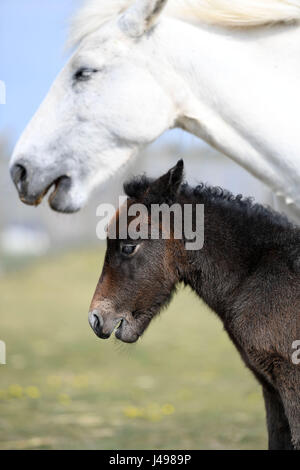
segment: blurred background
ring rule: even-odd
[[[270,205],[272,199],[270,192],[265,186],[228,158],[220,154],[195,137],[178,130],[169,131],[148,148],[106,187],[95,192],[87,207],[78,214],[64,215],[51,212],[45,200],[37,209],[20,203],[9,177],[8,164],[13,148],[20,134],[43,99],[55,77],[67,59],[64,49],[70,16],[81,6],[81,0],[0,0],[0,79],[6,84],[6,104],[0,104],[0,340],[5,341],[7,349],[7,365],[0,365],[0,449],[49,448],[132,449],[136,448],[175,449],[242,449],[267,447],[263,403],[260,389],[241,361],[213,313],[188,290],[181,289],[169,308],[151,326],[140,343],[133,346],[97,339],[87,323],[88,307],[101,270],[105,245],[96,238],[96,207],[101,202],[115,202],[122,191],[122,181],[129,176],[146,172],[153,177],[165,171],[182,156],[185,162],[187,180],[192,184],[202,181],[221,186]]]

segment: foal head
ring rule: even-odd
[[[183,239],[174,239],[174,218],[170,222],[169,238],[165,237],[165,227],[161,219],[155,222],[149,214],[150,206],[154,204],[166,203],[170,205],[176,201],[177,193],[183,178],[183,162],[179,160],[178,164],[157,180],[151,180],[144,178],[126,184],[125,188],[128,198],[108,227],[107,248],[103,270],[91,303],[89,318],[90,325],[99,338],[108,338],[116,328],[115,334],[118,339],[129,343],[137,341],[155,315],[168,303],[175,288],[176,283],[180,280],[179,267],[185,256],[184,244]],[[130,236],[130,226],[133,222],[137,228],[139,233],[147,233],[148,238],[138,238]],[[120,224],[126,219],[127,237],[120,239]],[[137,208],[137,216],[131,215],[135,204],[139,204]],[[158,236],[154,239],[149,236],[154,233]],[[147,210],[141,210],[141,205]]]

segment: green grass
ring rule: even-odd
[[[0,366],[0,449],[7,449],[203,449],[260,449],[266,447],[265,418],[260,388],[242,363],[216,316],[188,289],[181,289],[167,310],[152,323],[142,339],[135,345],[125,345],[114,339],[103,341],[95,336],[87,323],[87,310],[102,266],[103,256],[101,249],[78,252],[43,261],[0,280],[0,338],[7,344],[7,365]]]

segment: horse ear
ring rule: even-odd
[[[124,12],[120,19],[120,25],[123,31],[127,34],[132,37],[138,37],[143,35],[147,31],[148,31],[155,22],[168,0],[136,0],[136,2]]]
[[[164,198],[170,196],[175,195],[178,191],[179,188],[182,183],[183,177],[184,163],[182,159],[180,159],[175,166],[171,168],[168,172],[153,182],[150,188],[151,193],[163,196]]]

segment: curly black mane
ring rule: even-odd
[[[285,215],[275,211],[271,207],[256,203],[253,197],[244,197],[240,194],[236,195],[227,190],[217,186],[211,186],[205,183],[201,183],[194,187],[192,187],[186,183],[181,184],[179,191],[170,199],[165,199],[163,193],[151,188],[155,180],[144,175],[140,175],[124,183],[124,190],[126,195],[130,198],[143,202],[147,205],[158,203],[167,203],[172,204],[177,202],[194,203],[201,203],[220,208],[226,210],[231,209],[232,212],[240,216],[250,218],[263,219],[274,225],[293,228],[293,224],[288,219]]]

